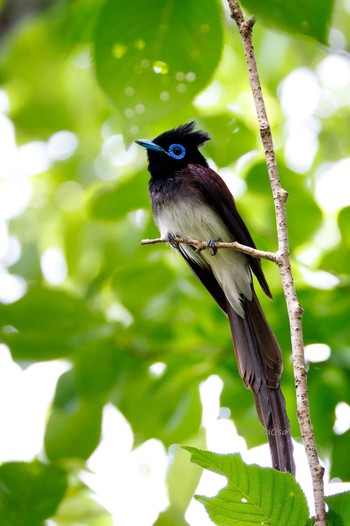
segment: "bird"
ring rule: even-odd
[[[211,168],[199,149],[211,137],[204,131],[196,130],[195,120],[159,134],[154,140],[142,139],[134,141],[147,150],[150,178],[148,186],[154,220],[161,234],[184,259],[191,270],[211,295],[228,319],[239,373],[246,388],[250,389],[253,394],[258,417],[267,434],[273,468],[280,471],[295,474],[295,466],[289,420],[286,411],[286,405],[280,384],[283,362],[281,349],[269,325],[254,289],[252,273],[255,275],[264,293],[272,299],[271,293],[263,272],[260,259],[235,251],[215,248],[216,241],[231,242],[235,241],[255,249],[255,243],[237,209],[234,198],[222,178]],[[195,246],[176,242],[176,238],[186,238],[206,241],[206,250],[198,250]]]

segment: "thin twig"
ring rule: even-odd
[[[278,252],[269,252],[256,249],[242,244],[237,242],[216,242],[212,245],[217,249],[229,249],[249,255],[255,258],[264,259],[274,262],[279,265],[281,261],[280,256]],[[208,248],[207,243],[208,242],[196,240],[190,238],[184,237],[175,237],[172,239],[172,243],[176,243],[187,244],[196,247],[196,249],[200,251]],[[145,239],[141,241],[141,245],[150,245],[160,243],[165,243],[169,241],[164,238],[157,238],[155,239]]]
[[[320,463],[311,423],[307,384],[302,327],[302,318],[303,310],[298,301],[291,268],[286,213],[287,192],[281,186],[274,150],[271,132],[261,88],[252,41],[252,30],[254,19],[245,20],[242,10],[237,0],[228,0],[232,18],[236,22],[242,41],[249,74],[249,80],[255,103],[261,138],[263,144],[272,192],[274,200],[278,238],[278,251],[281,258],[280,271],[289,317],[291,335],[297,402],[297,413],[304,446],[307,456],[312,479],[315,507],[315,526],[327,526],[327,520],[325,508],[323,479],[324,469]]]

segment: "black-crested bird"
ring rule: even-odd
[[[251,247],[255,247],[252,237],[237,210],[233,196],[220,176],[211,169],[198,148],[210,139],[204,131],[194,131],[195,123],[191,122],[165,132],[152,140],[136,140],[138,144],[147,149],[150,176],[149,191],[155,223],[163,237],[167,239],[183,257],[191,269],[215,300],[229,320],[239,372],[244,383],[253,393],[258,416],[267,433],[273,467],[278,470],[295,473],[295,468],[289,421],[287,416],[285,402],[280,386],[280,379],[283,365],[281,350],[263,312],[254,290],[251,271],[255,274],[265,294],[272,297],[262,269],[260,260],[232,250],[216,250],[214,244],[218,239],[227,242],[237,241]],[[208,241],[209,250],[198,251],[194,246],[173,243],[176,236]]]

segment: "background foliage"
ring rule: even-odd
[[[1,165],[3,242],[1,272],[20,292],[9,297],[4,293],[0,307],[1,340],[21,368],[41,361],[65,360],[69,365],[59,379],[46,424],[44,446],[38,461],[0,466],[0,490],[7,488],[8,499],[0,499],[1,524],[38,525],[50,516],[56,525],[110,525],[110,516],[92,500],[79,475],[100,441],[103,407],[114,403],[132,426],[135,446],[155,437],[166,445],[202,443],[200,383],[215,373],[225,381],[220,405],[230,408],[236,427],[250,447],[265,442],[254,414],[251,395],[243,389],[237,374],[226,320],[176,256],[166,246],[140,247],[141,238],[158,236],[150,215],[145,158],[131,139],[152,136],[194,118],[214,139],[203,150],[236,190],[238,205],[260,249],[273,250],[276,246],[274,214],[240,42],[234,26],[220,2],[169,1],[59,0],[35,4],[41,8],[23,16],[22,2],[6,2],[0,17],[1,42],[0,65],[2,124],[8,138],[3,140]],[[310,403],[315,433],[322,457],[330,459],[331,475],[349,481],[350,467],[346,459],[350,430],[335,434],[336,406],[350,400],[349,293],[350,207],[327,209],[317,197],[318,184],[325,170],[348,161],[350,149],[346,133],[349,111],[349,46],[350,8],[347,0],[337,2],[328,38],[333,2],[301,2],[300,11],[292,1],[264,3],[247,0],[244,6],[262,17],[254,32],[255,48],[277,149],[282,183],[289,193],[288,216],[293,261],[300,302],[305,310],[304,326],[305,344],[327,344],[332,351],[327,360],[309,364]],[[285,355],[283,387],[289,409],[293,436],[298,437],[287,317],[277,269],[264,263],[275,301],[261,300]],[[180,495],[172,490],[172,469],[167,476],[171,506],[158,524],[185,524],[183,514],[194,491],[197,478]],[[335,84],[325,65],[330,56],[343,62],[345,81]],[[291,111],[284,99],[288,85],[293,96],[292,72],[300,76],[298,105]],[[179,464],[177,481],[190,477],[191,466]],[[35,506],[44,486],[51,489],[41,507]],[[166,366],[162,374],[152,375],[152,366],[160,362]],[[12,157],[7,147],[14,132],[17,148]],[[30,495],[17,497],[21,484],[32,489]],[[312,38],[290,37],[271,26]],[[32,503],[19,513],[18,499]],[[306,161],[300,166],[303,136]],[[292,149],[294,137],[300,135],[299,148]],[[307,97],[312,86],[319,97]]]

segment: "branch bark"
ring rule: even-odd
[[[212,245],[217,249],[229,249],[249,255],[255,258],[260,258],[275,262],[278,266],[281,262],[281,258],[278,252],[269,252],[256,249],[242,244],[237,242],[217,242]],[[186,244],[196,247],[198,251],[207,249],[207,242],[203,241],[195,240],[190,238],[184,237],[176,237],[171,240],[175,243],[179,243]],[[145,239],[141,241],[141,245],[148,245],[160,243],[165,243],[169,241],[164,238],[157,238],[155,239]]]
[[[319,459],[311,422],[308,394],[302,327],[302,318],[303,310],[298,301],[292,273],[288,237],[286,210],[287,192],[282,188],[275,156],[271,132],[261,88],[255,57],[252,39],[252,30],[255,20],[252,18],[245,20],[242,10],[237,0],[228,0],[232,18],[236,23],[241,37],[249,75],[249,80],[254,99],[259,124],[260,134],[265,154],[268,171],[274,202],[277,227],[278,243],[278,250],[281,259],[279,267],[289,316],[297,401],[297,414],[301,431],[303,443],[307,456],[312,479],[315,508],[315,526],[327,526],[327,520],[325,508],[323,479],[324,469],[321,465]]]

